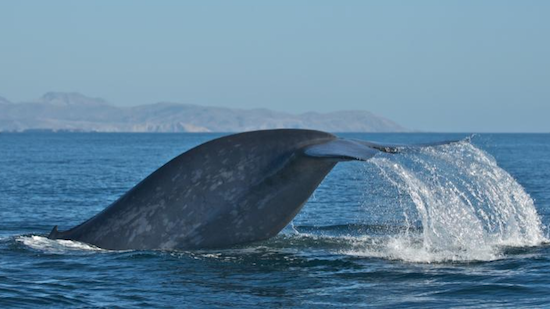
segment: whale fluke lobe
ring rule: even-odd
[[[58,231],[56,226],[49,235],[49,239],[69,239],[88,243],[104,249],[157,249],[162,250],[212,248],[226,247],[267,239],[276,235],[294,218],[320,183],[338,162],[352,160],[366,161],[380,152],[396,153],[408,146],[383,144],[339,138],[326,132],[295,129],[279,129],[247,132],[222,137],[202,144],[174,158],[147,177],[109,206],[93,217],[67,231]]]
[[[338,138],[338,139],[324,143],[311,146],[305,149],[305,154],[312,157],[341,160],[354,160],[365,161],[371,158],[380,151],[375,148],[371,147],[356,141],[343,139]]]

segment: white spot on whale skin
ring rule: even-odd
[[[166,230],[172,230],[176,224],[174,222],[170,222],[166,227]]]
[[[177,174],[172,178],[172,182],[175,182],[180,176],[179,172],[178,174]]]
[[[169,249],[173,249],[177,244],[177,242],[172,239],[169,240],[161,244],[160,245],[160,249],[166,250]]]
[[[221,176],[226,179],[231,179],[233,176],[233,172],[229,171],[224,171],[220,173]]]
[[[203,171],[199,169],[198,169],[194,171],[193,174],[192,179],[191,177],[192,182],[195,182],[199,180],[203,173]]]
[[[203,242],[204,238],[202,236],[198,235],[194,236],[191,240],[195,245],[199,245]]]
[[[218,182],[210,186],[209,190],[212,191],[213,191],[221,185],[224,183],[222,181],[218,181]]]

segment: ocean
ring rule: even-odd
[[[342,162],[330,173],[294,220],[276,237],[267,241],[220,250],[174,251],[110,251],[71,241],[44,238],[56,224],[62,231],[78,224],[99,212],[138,182],[170,159],[195,146],[225,134],[35,133],[0,133],[0,307],[11,307],[206,308],[298,307],[302,308],[355,307],[429,308],[477,307],[550,308],[550,252],[548,227],[550,222],[550,134],[338,134],[347,137],[384,142],[417,143],[461,138],[460,143],[395,154],[380,154],[367,162]]]

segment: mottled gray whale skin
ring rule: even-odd
[[[367,160],[380,151],[394,152],[397,148],[366,142],[341,139],[331,134],[319,131],[292,129],[280,129],[248,132],[226,136],[202,144],[176,157],[154,172],[97,215],[68,231],[58,231],[56,226],[48,237],[52,239],[66,239],[84,242],[106,249],[158,249],[162,250],[183,249],[222,248],[267,239],[276,235],[293,219],[323,179],[340,160]]]

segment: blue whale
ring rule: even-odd
[[[144,179],[108,207],[90,219],[66,231],[59,231],[55,226],[49,235],[49,239],[63,239],[80,241],[106,249],[120,249],[157,250],[220,248],[264,240],[277,235],[297,214],[324,178],[338,162],[352,160],[366,161],[380,152],[397,153],[403,145],[386,145],[357,140],[343,139],[325,132],[295,129],[279,129],[248,132],[226,136],[202,144],[176,157]]]

